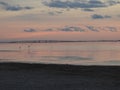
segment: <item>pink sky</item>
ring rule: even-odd
[[[112,6],[111,2],[104,0],[97,0],[103,3],[102,4],[107,6],[103,6],[98,2],[93,2],[102,6],[100,7],[94,6],[92,3],[90,3],[86,1],[85,4],[87,5],[92,4],[90,5],[95,7],[90,7],[86,9],[84,8],[86,7],[79,6],[75,6],[67,8],[66,7],[57,7],[58,3],[54,1],[55,5],[53,6],[52,7],[53,1],[49,0],[48,0],[47,4],[43,3],[42,0],[38,1],[39,0],[25,0],[24,3],[21,1],[12,0],[8,0],[4,1],[5,0],[0,0],[0,41],[17,40],[30,40],[37,39],[41,40],[45,39],[49,40],[103,40],[112,39],[116,40],[120,39],[120,12],[119,7],[120,9],[120,5],[118,2],[119,0],[116,3],[115,0],[113,5]],[[64,6],[65,3],[68,3],[64,0],[59,0],[63,5]],[[77,1],[73,0],[74,1],[68,0],[71,5],[75,3]],[[81,2],[82,4],[82,0],[80,0]],[[79,1],[76,3],[80,3]],[[83,32],[81,31],[79,30],[83,30]],[[30,7],[28,8],[25,7]]]

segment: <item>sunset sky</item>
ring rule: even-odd
[[[116,40],[120,39],[120,0],[0,0],[0,41],[19,40],[105,40],[112,39]]]

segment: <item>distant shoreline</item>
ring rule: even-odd
[[[74,42],[120,42],[120,40],[82,40],[74,41],[60,40],[25,40],[21,41],[9,41],[3,42],[5,41],[1,42],[0,43],[61,43]]]

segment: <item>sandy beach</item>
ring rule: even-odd
[[[84,66],[66,65],[48,64],[37,64],[19,63],[0,63],[0,90],[120,90],[120,67],[118,66]]]

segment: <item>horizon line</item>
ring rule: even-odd
[[[62,42],[120,42],[120,40],[16,40],[14,41],[0,41],[0,43],[49,43]]]

